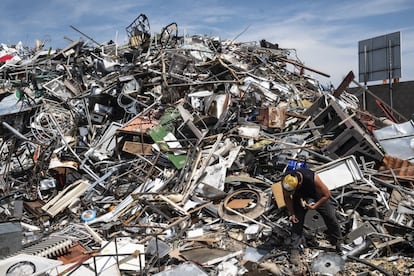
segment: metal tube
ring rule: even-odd
[[[6,122],[4,122],[3,120],[2,125],[8,129],[18,138],[31,143],[34,144],[36,143],[34,142],[33,142],[22,134],[17,130]]]
[[[414,191],[411,191],[407,189],[403,189],[402,187],[388,183],[374,176],[371,176],[371,180],[372,180],[379,183],[384,186],[388,188],[396,189],[400,192],[404,194],[408,194],[412,196],[414,196]]]
[[[84,164],[84,161],[79,156],[72,148],[66,140],[64,135],[52,113],[50,118],[53,123],[55,126],[58,132],[61,137],[63,142],[69,150],[78,161],[78,162],[82,164],[79,166],[93,178],[96,180],[100,178],[91,170]]]
[[[387,41],[389,42],[388,48],[389,52],[389,84],[390,100],[390,104],[391,108],[393,108],[393,104],[392,89],[393,91],[392,82],[392,42],[391,40]]]
[[[98,45],[99,46],[101,46],[101,44],[96,41],[91,37],[87,35],[75,27],[71,25],[70,26],[70,27],[84,36],[90,40],[94,43]]]
[[[368,69],[367,56],[367,47],[368,46],[364,45],[364,84],[365,88],[368,88],[367,87],[367,73]],[[366,89],[365,90],[364,88],[363,93],[363,109],[366,110]]]
[[[345,259],[350,256],[355,256],[359,255],[368,248],[371,244],[372,243],[371,240],[367,239],[369,240],[366,239],[359,245],[355,247],[351,250],[347,252],[343,255],[344,260]]]

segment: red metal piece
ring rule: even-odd
[[[377,99],[376,102],[376,103],[382,111],[383,111],[387,118],[395,123],[398,123],[398,121],[386,105],[381,101]]]

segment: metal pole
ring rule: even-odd
[[[389,86],[390,100],[390,104],[391,108],[393,108],[393,104],[392,89],[393,91],[392,84],[392,41],[390,40],[388,41],[389,43],[388,47],[389,51]]]
[[[364,45],[364,84],[365,88],[363,92],[363,109],[366,110],[367,106],[366,101],[366,97],[367,79],[367,72],[368,68],[367,59],[367,47],[368,46]]]
[[[101,46],[101,44],[96,41],[91,37],[82,32],[78,29],[75,27],[71,25],[70,26],[70,27],[84,36],[90,40],[94,43],[98,45],[99,46]]]

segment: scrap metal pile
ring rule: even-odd
[[[6,275],[122,275],[262,275],[347,274],[351,271],[356,275],[374,271],[389,275],[409,275],[414,272],[413,247],[414,194],[413,189],[413,121],[386,124],[361,109],[357,98],[344,90],[348,87],[325,89],[305,72],[327,75],[302,65],[293,49],[283,49],[265,40],[255,43],[241,43],[203,35],[179,36],[176,22],[166,26],[158,35],[151,35],[147,16],[140,14],[126,29],[130,42],[121,46],[111,41],[103,45],[90,39],[71,41],[67,47],[58,50],[1,45],[0,135],[0,271]],[[331,189],[345,241],[342,254],[336,254],[323,233],[326,227],[318,213],[309,210],[305,223],[306,247],[295,247],[290,240],[290,224],[279,181],[286,170],[298,167],[313,168]],[[394,131],[403,138],[395,139]]]

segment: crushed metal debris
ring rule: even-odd
[[[367,120],[369,113],[361,108],[357,97],[346,91],[354,76],[352,71],[338,88],[325,88],[307,72],[329,77],[326,73],[304,66],[293,49],[284,49],[268,41],[241,43],[207,35],[179,36],[177,22],[168,25],[152,36],[148,16],[141,14],[125,29],[130,41],[124,46],[111,41],[101,44],[74,27],[83,36],[61,49],[44,49],[42,45],[32,48],[21,45],[0,45],[0,132],[0,275],[65,275],[322,275],[363,275],[372,270],[388,275],[412,275],[414,271],[413,251],[414,196],[413,187],[414,121],[396,122]],[[344,240],[339,253],[329,242],[324,222],[317,212],[307,212],[302,243],[298,245],[291,234],[289,216],[283,197],[281,180],[286,171],[296,168],[309,168],[315,171],[329,188]]]

